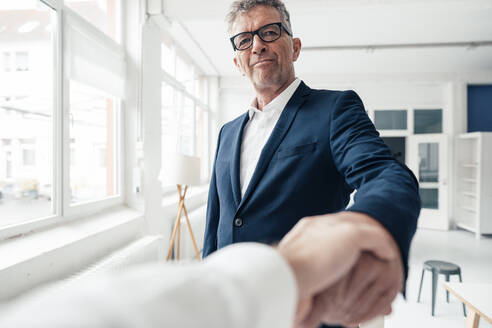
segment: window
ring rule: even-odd
[[[423,183],[426,182],[438,182],[439,180],[438,174],[439,170],[439,161],[439,143],[420,143],[419,146],[419,182]]]
[[[209,114],[207,110],[201,107],[198,107],[196,113],[196,138],[197,142],[196,147],[196,155],[202,159],[201,164],[201,180],[206,180],[208,177],[209,167],[209,163],[208,156],[210,152],[209,141],[209,129],[208,125],[209,121]]]
[[[175,71],[175,58],[174,49],[172,45],[172,41],[171,41],[164,37],[161,46],[161,65],[162,69],[170,75],[170,76],[175,77],[176,72]]]
[[[375,110],[375,125],[378,130],[407,130],[407,110]]]
[[[101,32],[90,27],[84,19],[68,9],[65,16],[65,50],[68,54],[66,58],[68,89],[67,97],[69,105],[68,136],[70,143],[68,151],[72,159],[68,157],[69,167],[69,182],[65,184],[70,191],[70,196],[67,200],[68,211],[74,206],[89,202],[102,201],[121,195],[120,184],[121,171],[119,167],[120,159],[120,116],[120,102],[124,97],[126,67],[123,48]],[[95,5],[93,1],[85,1],[88,6]]]
[[[119,40],[119,30],[120,20],[119,16],[120,0],[64,0],[66,5],[75,12],[100,30],[115,40]]]
[[[8,72],[11,71],[11,56],[9,52],[3,52],[2,56],[3,70],[4,72]]]
[[[64,6],[62,0],[49,1],[57,11],[40,0],[19,1],[9,0],[8,5],[0,9],[0,113],[0,229],[36,220],[35,226],[39,227],[75,215],[82,216],[86,213],[122,202],[120,182],[121,178],[121,127],[120,102],[124,99],[125,79],[125,51],[113,38],[118,29],[119,0],[69,0],[65,2],[72,10]],[[106,22],[104,30],[97,25],[102,21]],[[63,26],[57,26],[57,21],[63,21]],[[57,50],[63,45],[60,57]],[[58,34],[60,28],[64,33]]]
[[[76,82],[70,81],[70,106],[71,120],[70,124],[71,156],[80,160],[71,162],[70,173],[71,203],[76,203],[97,200],[110,196],[114,196],[117,192],[115,184],[115,179],[117,175],[116,165],[116,142],[117,116],[118,108],[113,97],[92,87]]]
[[[26,52],[16,52],[16,71],[28,71],[29,69],[29,64],[28,53]]]
[[[29,7],[24,3],[15,10],[15,0],[11,9],[0,10],[0,21],[6,28],[1,32],[0,47],[3,68],[0,73],[0,192],[2,196],[0,202],[0,229],[7,225],[21,223],[34,219],[52,216],[54,214],[52,200],[53,172],[53,152],[54,78],[53,29],[53,23],[56,13],[41,1],[33,1]],[[37,57],[36,61],[29,61],[30,56]]]
[[[194,70],[192,65],[187,61],[183,58],[177,55],[176,60],[176,77],[177,81],[181,83],[189,93],[194,93]]]
[[[23,165],[26,166],[35,166],[35,150],[33,149],[23,149]]]
[[[437,133],[442,133],[442,109],[422,109],[420,110],[414,110],[414,134]]]
[[[161,66],[163,70],[164,79],[162,83],[161,96],[162,104],[161,108],[162,146],[162,154],[177,152],[185,155],[201,157],[201,179],[205,182],[209,176],[209,164],[210,158],[209,135],[210,113],[207,78],[200,75],[198,69],[183,52],[174,45],[165,35],[161,47]]]

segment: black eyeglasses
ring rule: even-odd
[[[289,36],[292,36],[291,32],[288,29],[284,24],[280,22],[276,22],[264,26],[254,31],[248,32],[243,32],[235,35],[230,38],[234,51],[238,50],[241,51],[245,50],[251,47],[253,43],[254,36],[258,35],[261,40],[265,42],[273,42],[280,38],[282,29],[284,29]]]

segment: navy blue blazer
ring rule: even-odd
[[[376,219],[392,234],[400,249],[406,273],[410,242],[415,232],[417,220],[420,210],[420,201],[417,181],[409,169],[394,159],[365,112],[362,101],[354,91],[340,91],[314,90],[301,83],[287,104],[263,149],[250,182],[242,199],[239,180],[240,150],[243,131],[249,117],[248,112],[224,125],[219,134],[209,193],[203,255],[204,257],[218,249],[233,243],[252,241],[270,244],[277,242],[303,217],[336,212],[346,209],[351,192],[356,189],[354,204],[347,210],[365,213]]]

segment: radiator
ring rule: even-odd
[[[43,291],[49,290],[49,293],[53,296],[59,293],[66,294],[66,289],[72,288],[74,284],[82,283],[86,279],[92,276],[105,273],[122,271],[134,265],[154,262],[159,261],[165,261],[164,247],[167,247],[167,241],[160,235],[152,235],[143,237],[114,252],[92,265],[80,271],[73,274],[67,278],[41,286],[35,292],[24,295],[24,299],[36,302],[38,298],[43,295]]]
[[[134,265],[164,260],[164,238],[160,235],[152,235],[143,237],[131,243],[125,247],[109,255],[105,258],[68,278],[65,282],[69,283],[96,274],[106,272],[115,272],[123,270]]]

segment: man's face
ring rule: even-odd
[[[250,79],[256,89],[263,89],[280,88],[290,81],[294,80],[295,76],[293,63],[298,58],[301,46],[300,40],[296,38],[293,39],[283,30],[280,38],[272,42],[264,42],[255,34],[253,45],[248,49],[241,51],[236,51],[234,62],[240,71]],[[282,22],[281,14],[274,8],[260,5],[237,17],[232,27],[233,35],[243,32],[252,31],[271,23]]]

